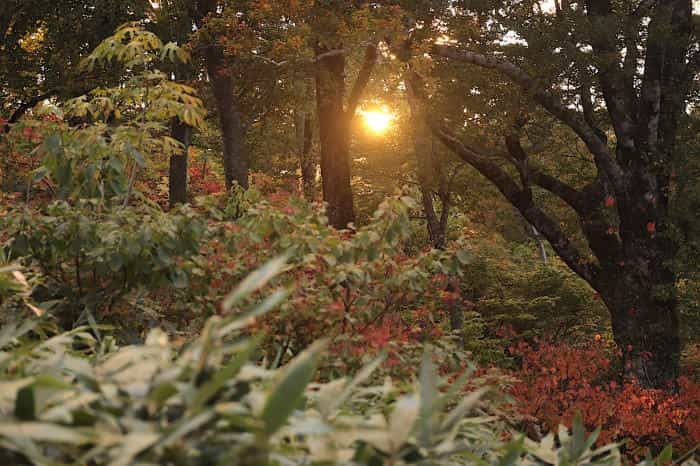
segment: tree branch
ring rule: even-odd
[[[626,151],[633,151],[635,147],[634,132],[636,127],[634,107],[634,102],[630,100],[625,77],[621,62],[621,55],[617,48],[618,27],[615,16],[612,11],[611,0],[586,0],[587,15],[592,25],[592,32],[590,36],[590,41],[597,58],[598,74],[606,104],[618,141],[618,146]]]
[[[378,55],[376,42],[367,46],[363,63],[349,97],[346,111],[346,115],[351,118],[353,117],[358,106],[363,93],[369,82],[374,67],[377,61]]]
[[[562,260],[576,273],[590,283],[594,280],[598,269],[592,264],[586,262],[580,252],[564,233],[559,224],[533,203],[530,189],[520,189],[510,176],[498,166],[480,154],[465,146],[453,134],[431,121],[427,121],[436,137],[442,141],[446,146],[495,185],[508,201],[545,237]]]
[[[532,183],[546,190],[560,198],[575,211],[580,214],[584,213],[587,209],[582,200],[582,193],[566,183],[533,167],[529,167],[529,178]]]
[[[6,134],[10,129],[10,124],[16,123],[23,117],[26,112],[44,100],[54,95],[58,91],[54,90],[49,91],[44,93],[36,96],[24,102],[17,107],[9,118],[4,128]]]
[[[599,171],[612,181],[616,190],[622,192],[624,188],[624,176],[620,167],[610,154],[606,142],[601,139],[595,130],[588,125],[581,114],[566,105],[550,93],[546,91],[527,74],[511,62],[445,45],[433,45],[433,54],[443,57],[454,59],[497,71],[510,79],[532,95],[533,99],[550,113],[573,130],[586,145],[594,157]]]

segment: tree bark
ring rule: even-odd
[[[369,45],[366,50],[364,62],[349,97],[347,107],[344,106],[346,60],[344,51],[337,52],[317,43],[315,48],[316,60],[316,97],[320,131],[322,188],[324,200],[327,204],[329,225],[342,230],[355,221],[355,215],[351,179],[350,139],[350,124],[354,116],[362,94],[369,81],[373,67],[377,59],[377,49],[375,44]]]
[[[426,224],[431,244],[435,249],[445,249],[447,240],[447,222],[449,217],[450,203],[450,195],[448,183],[435,151],[433,134],[426,122],[425,116],[415,91],[410,84],[410,80],[406,79],[409,83],[407,90],[408,101],[411,113],[412,133],[416,160],[417,175],[423,208],[426,219]],[[434,199],[435,193],[443,206],[439,215],[436,209]]]
[[[224,54],[223,48],[217,44],[215,38],[204,49],[203,57],[205,62],[205,66],[211,83],[219,119],[223,149],[223,163],[226,189],[230,190],[236,183],[244,189],[249,187],[248,174],[248,149],[246,145],[246,129],[243,124],[239,107],[234,94],[234,81],[231,68]],[[218,4],[216,0],[198,0],[191,4],[191,14],[198,28],[204,27],[207,16],[216,15]]]
[[[636,67],[622,58],[618,37],[640,29],[628,26],[619,31],[613,3],[608,0],[587,0],[584,5],[593,30],[589,39],[595,59],[597,85],[604,97],[605,108],[615,134],[614,148],[594,125],[588,82],[582,87],[583,115],[556,93],[556,86],[543,86],[521,68],[505,59],[443,45],[433,47],[434,54],[497,71],[517,84],[555,118],[575,132],[592,154],[598,171],[596,178],[581,189],[577,189],[531,165],[515,131],[504,136],[510,162],[517,169],[519,180],[515,179],[490,157],[461,143],[455,135],[432,118],[425,118],[434,134],[461,158],[495,185],[503,195],[548,242],[563,261],[598,292],[610,311],[614,338],[623,355],[626,373],[635,377],[643,386],[665,388],[679,374],[681,346],[673,262],[677,254],[669,218],[672,166],[678,127],[684,111],[689,86],[695,71],[689,66],[688,53],[694,40],[691,1],[681,0],[648,3],[650,21],[647,34],[644,73],[635,79]],[[563,200],[578,214],[581,230],[594,257],[584,254],[560,227],[559,222],[534,203],[532,185],[546,190]],[[639,96],[625,83],[641,79]],[[420,77],[414,75],[410,80],[421,90]],[[640,38],[623,37],[628,45]]]
[[[632,253],[629,258],[630,262],[618,267],[619,270],[606,270],[602,272],[596,288],[606,305],[610,309],[614,339],[622,353],[626,375],[635,377],[643,386],[660,387],[678,376],[680,369],[681,342],[680,337],[679,319],[675,294],[675,278],[672,272],[662,265],[638,259],[641,254]],[[656,244],[645,252],[663,255],[660,245]]]
[[[344,54],[328,55],[318,60],[316,66],[316,88],[317,110],[320,124],[321,166],[323,198],[327,204],[329,225],[342,230],[355,221],[355,217],[351,179],[349,144],[349,120],[344,109],[345,77],[346,60]],[[329,51],[320,46],[316,51],[317,57]]]
[[[178,204],[185,204],[188,200],[188,151],[191,141],[192,128],[175,117],[171,123],[171,133],[173,138],[182,144],[184,148],[180,153],[171,155],[169,162],[169,203],[171,209]]]
[[[248,176],[248,152],[245,139],[246,133],[234,94],[234,84],[230,69],[226,65],[222,50],[218,46],[210,45],[205,53],[206,67],[211,83],[218,113],[223,146],[223,163],[226,189],[230,190],[236,183],[245,190],[249,187]]]

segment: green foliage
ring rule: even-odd
[[[342,358],[329,362],[341,373],[347,373],[346,363],[352,362],[354,369],[370,347],[392,344],[392,361],[397,368],[408,368],[421,357],[421,341],[431,341],[446,330],[449,311],[444,291],[450,279],[460,277],[470,258],[458,241],[447,251],[430,250],[414,254],[405,253],[404,248],[412,232],[408,214],[415,208],[415,201],[405,196],[390,197],[378,209],[370,222],[352,235],[340,233],[329,227],[323,214],[316,206],[298,199],[286,197],[275,200],[285,206],[279,207],[252,189],[221,204],[204,203],[208,216],[223,221],[210,224],[210,239],[202,245],[201,274],[194,279],[190,288],[192,295],[191,303],[199,303],[211,312],[223,294],[221,288],[246,276],[250,270],[277,254],[288,254],[290,267],[275,283],[292,288],[290,299],[280,306],[280,312],[260,323],[258,329],[267,335],[266,347],[275,349],[270,356],[272,360],[285,359],[319,338],[333,334],[331,349]],[[445,356],[445,362],[464,363],[457,341],[450,338],[441,343]],[[392,343],[387,331],[402,336]],[[224,311],[240,312],[239,306],[225,307]]]
[[[537,245],[532,241],[521,243],[506,241],[502,235],[493,234],[485,236],[474,228],[472,221],[462,226],[467,236],[468,249],[474,259],[465,269],[465,279],[462,283],[463,293],[473,304],[472,310],[482,316],[492,328],[503,325],[512,327],[522,336],[528,337],[545,334],[555,338],[589,339],[592,334],[600,333],[607,322],[607,311],[593,290],[553,257],[545,265],[537,253]]]
[[[175,118],[193,127],[201,126],[206,112],[193,88],[170,80],[166,74],[154,67],[159,64],[189,60],[188,53],[173,43],[163,44],[158,37],[137,24],[127,24],[118,29],[114,35],[104,40],[82,64],[90,71],[96,66],[114,63],[122,68],[124,78],[118,87],[98,88],[85,95],[70,100],[61,107],[66,119],[87,123],[81,126],[59,124],[36,151],[43,157],[43,165],[35,172],[34,181],[39,181],[47,177],[56,185],[56,194],[62,199],[100,198],[104,200],[121,199],[130,195],[136,174],[155,156],[169,156],[177,153],[183,148],[179,142],[167,136],[167,125]]]
[[[98,303],[110,307],[132,291],[141,288],[152,290],[165,286],[181,290],[188,287],[188,260],[198,253],[200,240],[205,231],[204,223],[187,207],[167,213],[146,204],[136,207],[115,207],[104,210],[98,201],[81,201],[73,205],[59,201],[49,205],[43,212],[35,212],[29,209],[17,211],[3,220],[3,226],[10,234],[11,239],[5,247],[11,258],[24,260],[28,267],[36,267],[44,277],[45,298],[59,301],[67,319],[75,318],[72,312],[85,306],[96,312]]]
[[[251,355],[256,342],[229,330],[245,325],[236,319],[213,317],[200,336],[182,347],[173,344],[162,330],[154,329],[142,345],[119,347],[110,336],[99,342],[84,328],[41,338],[30,337],[38,322],[29,320],[25,325],[7,327],[0,335],[0,369],[3,373],[0,403],[0,458],[15,465],[70,464],[130,465],[147,464],[213,465],[306,464],[422,464],[539,465],[538,457],[553,465],[589,464],[594,465],[619,464],[619,455],[614,445],[591,451],[596,436],[588,436],[577,422],[571,435],[562,428],[555,443],[551,436],[540,444],[520,440],[504,445],[498,439],[498,427],[494,419],[480,414],[485,389],[463,394],[461,382],[451,387],[443,386],[428,353],[424,356],[417,388],[403,394],[388,382],[381,386],[363,386],[376,363],[365,368],[353,380],[341,379],[322,384],[309,384],[324,344],[315,344],[285,367],[275,371],[257,365]],[[281,272],[284,263],[277,263],[272,274]],[[255,305],[247,311],[257,315]]]

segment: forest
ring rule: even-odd
[[[321,466],[700,465],[700,104],[700,1],[675,0],[1,0],[0,15],[0,466]]]

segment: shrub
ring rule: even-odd
[[[175,346],[161,330],[152,330],[144,344],[119,348],[109,336],[98,342],[84,327],[43,339],[31,335],[40,322],[32,321],[4,328],[0,335],[0,369],[4,375],[0,388],[0,457],[5,464],[22,465],[67,464],[121,465],[186,465],[341,464],[345,465],[456,464],[508,465],[523,464],[617,464],[620,458],[614,445],[591,451],[596,436],[587,436],[578,422],[571,436],[566,429],[538,444],[520,439],[507,445],[500,442],[494,419],[478,415],[485,389],[462,396],[461,384],[443,387],[428,355],[423,358],[417,389],[401,393],[388,383],[381,386],[364,386],[379,360],[362,369],[354,379],[338,379],[325,384],[311,383],[325,343],[315,343],[280,370],[272,370],[255,364],[256,340],[236,334],[248,320],[270,310],[285,297],[276,293],[250,309],[244,319],[210,318],[201,335],[182,347]],[[267,282],[285,266],[280,260],[271,262],[237,287],[228,297],[226,306],[236,304]]]
[[[192,284],[193,302],[200,302],[204,306],[218,302],[229,283],[236,282],[273,255],[288,252],[290,269],[278,278],[278,282],[293,285],[293,293],[276,314],[258,323],[256,330],[269,336],[267,347],[275,348],[270,355],[271,360],[283,360],[320,337],[333,337],[332,352],[340,358],[333,361],[334,370],[344,373],[351,369],[358,369],[366,353],[380,347],[388,346],[390,354],[388,363],[398,370],[412,367],[420,357],[423,342],[441,340],[446,361],[463,356],[458,338],[438,338],[452,333],[449,324],[451,312],[464,312],[460,299],[444,292],[448,283],[461,275],[464,267],[471,259],[460,242],[454,242],[448,251],[429,250],[410,255],[404,254],[402,249],[410,234],[409,212],[413,205],[412,199],[400,196],[386,200],[375,213],[371,222],[351,234],[328,227],[322,209],[290,196],[274,195],[263,198],[254,191],[250,191],[221,205],[206,204],[208,215],[221,221],[210,224],[211,237],[202,247],[202,274]],[[462,331],[456,328],[455,337]]]
[[[659,453],[667,444],[672,444],[676,450],[681,452],[689,450],[700,443],[700,385],[683,376],[678,380],[679,388],[677,393],[640,387],[634,380],[622,380],[609,376],[621,372],[611,370],[616,356],[607,347],[603,338],[599,334],[594,341],[582,349],[562,343],[554,344],[548,341],[538,341],[535,346],[525,342],[512,346],[510,350],[521,361],[520,368],[512,374],[520,381],[513,385],[512,392],[518,402],[516,408],[525,419],[538,424],[545,430],[556,429],[559,424],[571,425],[572,420],[577,412],[585,413],[584,419],[587,427],[602,426],[599,444],[627,440],[622,450],[629,459],[638,459],[644,456],[647,448]]]
[[[192,210],[186,207],[166,213],[145,204],[138,207],[118,207],[106,208],[97,201],[81,201],[74,205],[60,201],[50,204],[42,213],[27,209],[14,212],[1,222],[9,238],[6,248],[11,259],[23,259],[26,266],[38,269],[45,283],[37,292],[42,301],[53,301],[54,313],[60,317],[66,327],[70,327],[86,310],[98,318],[109,315],[111,308],[126,296],[138,289],[156,290],[165,286],[175,290],[187,288],[188,272],[193,267],[189,260],[198,252],[205,225]],[[134,324],[134,316],[130,316],[130,324]]]

